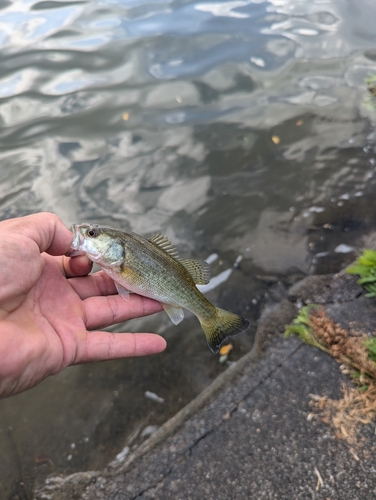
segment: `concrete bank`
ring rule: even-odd
[[[376,498],[375,435],[374,426],[370,425],[361,430],[367,443],[355,451],[347,442],[336,439],[332,428],[315,419],[308,418],[311,411],[309,404],[311,394],[339,397],[341,384],[345,379],[335,361],[329,356],[311,347],[304,345],[296,338],[282,339],[283,326],[292,321],[297,311],[296,305],[313,302],[323,304],[329,314],[344,327],[371,333],[376,331],[376,310],[374,301],[365,298],[354,277],[341,274],[309,277],[293,286],[289,291],[289,296],[266,308],[260,320],[254,349],[219,377],[198,397],[156,432],[118,467],[109,467],[105,470],[79,473],[65,478],[50,478],[45,486],[34,494],[36,499],[66,500],[79,499],[174,499],[191,500],[265,499],[370,500]]]

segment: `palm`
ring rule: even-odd
[[[162,309],[157,302],[133,294],[128,302],[118,295],[111,279],[102,272],[86,275],[90,269],[88,261],[81,257],[71,259],[56,257],[40,252],[36,245],[28,239],[19,236],[7,238],[6,245],[1,244],[0,253],[4,260],[0,257],[0,281],[5,284],[6,299],[0,294],[0,356],[2,360],[0,367],[0,397],[17,393],[35,385],[46,377],[59,372],[69,365],[92,361],[147,354],[164,350],[164,341],[160,337],[150,334],[126,334],[120,335],[95,330],[129,319],[153,313]],[[14,250],[17,245],[26,254],[22,261]],[[63,258],[66,266],[74,277],[67,279],[64,272]]]

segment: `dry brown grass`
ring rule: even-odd
[[[359,391],[359,387],[353,387],[343,384],[342,389],[343,397],[338,400],[331,399],[326,396],[321,396],[311,395],[311,399],[310,405],[313,409],[315,414],[324,422],[333,426],[335,430],[336,437],[340,439],[345,439],[350,445],[361,445],[364,441],[359,436],[359,424],[368,424],[375,420],[376,416],[376,385],[373,381],[364,392]]]
[[[355,380],[357,385],[342,385],[342,398],[338,400],[333,400],[325,396],[311,395],[312,400],[310,404],[317,416],[324,422],[333,426],[337,437],[346,440],[352,445],[359,445],[363,443],[359,436],[359,424],[368,424],[376,419],[376,365],[369,357],[369,353],[364,342],[368,337],[364,334],[352,335],[328,317],[322,309],[315,309],[310,316],[312,332],[315,336],[329,351],[332,356],[339,362],[346,365],[348,373],[355,368],[360,375]]]

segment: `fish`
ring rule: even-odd
[[[125,300],[129,300],[129,293],[135,293],[159,301],[172,322],[177,326],[184,318],[184,309],[191,311],[198,319],[205,334],[208,345],[213,353],[218,354],[223,343],[230,337],[246,330],[250,324],[248,319],[214,306],[200,291],[196,285],[208,284],[211,278],[210,267],[208,262],[181,258],[176,248],[166,236],[158,232],[148,239],[133,232],[90,223],[72,225],[73,240],[67,256],[85,255],[113,279],[118,292]]]

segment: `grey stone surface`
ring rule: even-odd
[[[327,379],[338,379],[337,368],[328,357],[317,353],[303,345],[267,376],[261,385],[254,388],[218,426],[203,436],[187,454],[169,472],[154,488],[150,488],[138,495],[137,499],[190,499],[204,498],[208,500],[225,499],[305,499],[309,498],[354,499],[376,498],[376,481],[373,463],[359,464],[354,459],[345,443],[339,443],[327,427],[307,420],[309,412],[308,400],[311,392],[325,393],[335,397],[339,384],[332,385],[328,394]],[[315,470],[319,471],[324,484],[316,491],[318,479]]]
[[[162,427],[159,432],[142,445],[120,468],[79,474],[65,478],[56,478],[35,494],[35,498],[56,500],[75,499],[102,499],[225,500],[231,499],[270,500],[314,499],[319,500],[370,500],[376,498],[376,469],[374,465],[376,441],[373,426],[363,429],[367,444],[355,451],[347,443],[336,438],[331,428],[310,416],[310,393],[338,397],[344,378],[336,362],[326,354],[304,345],[297,338],[283,339],[279,334],[296,313],[295,305],[283,298],[280,303],[267,307],[260,320],[255,349],[230,368],[196,399]],[[353,277],[339,274],[323,280],[306,281],[297,293],[297,286],[290,295],[303,302],[310,297],[323,297],[328,287],[334,292],[335,300],[328,300],[325,306],[330,314],[348,328],[361,325],[371,332],[375,323],[374,302],[364,298]]]
[[[301,301],[306,304],[310,303],[323,304],[339,302],[347,302],[355,299],[362,294],[362,290],[357,284],[354,276],[342,272],[334,275],[318,275],[308,276],[291,287],[289,291],[289,295],[293,301]]]

